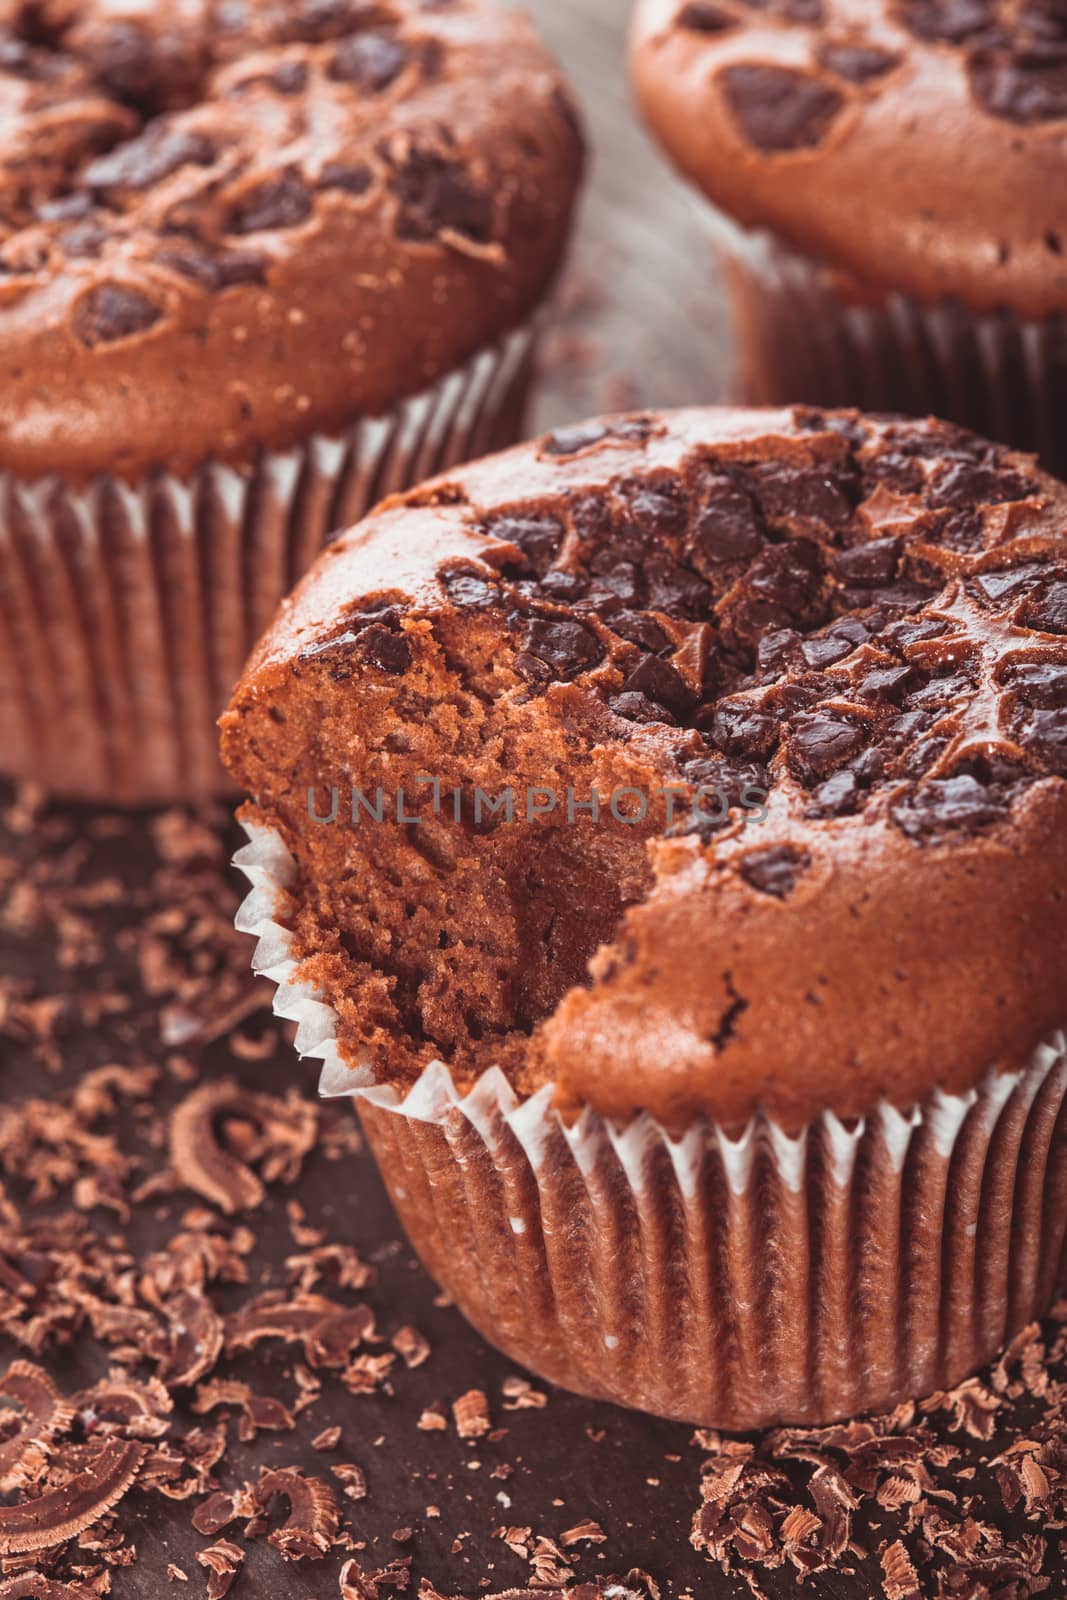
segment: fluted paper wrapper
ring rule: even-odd
[[[208,463],[187,480],[160,472],[134,488],[106,476],[77,493],[54,477],[28,484],[0,471],[0,771],[70,797],[126,803],[197,799],[230,789],[218,759],[216,722],[248,656],[282,600],[336,531],[357,521],[380,499],[459,463],[515,441],[521,433],[536,334],[531,324],[382,417],[358,419],[338,437],[312,436],[297,449],[263,454],[246,470]]]
[[[570,1127],[553,1111],[551,1086],[522,1102],[495,1068],[462,1095],[442,1062],[430,1065],[407,1094],[375,1083],[370,1064],[352,1069],[338,1055],[334,1011],[297,980],[289,933],[274,918],[279,892],[293,881],[294,862],[276,832],[254,825],[236,863],[254,885],[238,916],[237,927],[258,937],[253,967],[279,985],[274,1010],[295,1023],[298,1052],[322,1060],[321,1093],[353,1096],[394,1205],[426,1267],[485,1338],[530,1370],[571,1390],[690,1422],[741,1431],[782,1422],[820,1422],[881,1408],[956,1384],[1052,1303],[1067,1227],[1067,1040],[1050,1038],[1021,1072],[995,1074],[966,1096],[935,1094],[906,1116],[884,1103],[852,1127],[828,1112],[793,1136],[762,1114],[737,1136],[702,1118],[676,1139],[645,1115],[620,1128],[588,1110]]]
[[[712,213],[712,235],[725,272],[734,318],[739,357],[734,386],[737,400],[751,404],[805,403],[948,418],[982,435],[1040,455],[1045,466],[1056,475],[1067,478],[1067,318],[1027,320],[1006,311],[981,316],[952,301],[928,306],[897,292],[874,304],[855,304],[841,297],[830,269],[795,252],[766,233],[745,231],[719,213]]]

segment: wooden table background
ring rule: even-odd
[[[626,41],[629,0],[531,0],[527,5],[577,90],[584,109],[591,145],[591,168],[570,270],[563,281],[562,330],[550,343],[545,382],[534,420],[542,427],[621,407],[710,403],[723,398],[729,375],[730,340],[699,197],[677,178],[645,132],[637,116],[627,80]]]

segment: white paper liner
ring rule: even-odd
[[[766,232],[745,230],[720,213],[710,212],[712,237],[729,285],[739,347],[733,394],[740,403],[780,405],[796,402],[945,417],[986,436],[1039,454],[1046,468],[1067,478],[1067,319],[1061,316],[1029,321],[1007,311],[977,315],[954,301],[925,306],[905,294],[893,293],[879,303],[859,305],[840,298],[830,269],[799,254]]]
[[[0,770],[69,797],[131,803],[200,798],[231,789],[218,760],[216,722],[252,648],[287,594],[336,530],[358,521],[380,498],[521,437],[537,329],[536,319],[383,417],[358,419],[338,437],[316,435],[290,451],[265,453],[248,469],[207,463],[187,480],[159,472],[134,489],[106,476],[77,493],[53,477],[30,483],[0,471]]]
[[[645,1114],[620,1128],[588,1109],[569,1127],[552,1108],[551,1085],[521,1101],[499,1069],[489,1070],[463,1095],[440,1060],[428,1066],[407,1094],[376,1082],[369,1062],[351,1070],[339,1057],[333,1010],[297,979],[289,933],[273,918],[279,893],[292,882],[296,866],[277,833],[246,823],[250,842],[234,859],[253,884],[236,925],[257,938],[253,967],[278,985],[274,1011],[297,1024],[296,1050],[322,1061],[321,1094],[353,1097],[396,1208],[426,1266],[485,1337],[538,1375],[584,1393],[703,1425],[745,1430],[785,1421],[816,1422],[882,1409],[961,1381],[1050,1305],[1067,1232],[1067,1042],[1060,1032],[1041,1045],[1024,1071],[993,1073],[966,1095],[934,1094],[908,1115],[883,1102],[854,1126],[828,1112],[794,1135],[761,1113],[737,1136],[702,1118],[676,1139]]]

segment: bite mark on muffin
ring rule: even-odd
[[[241,698],[228,718],[240,773],[302,859],[302,884],[288,912],[306,977],[338,1009],[347,1055],[379,1062],[387,1080],[405,1083],[439,1056],[462,1085],[499,1064],[522,1091],[544,1077],[543,1031],[569,997],[624,967],[629,913],[662,891],[670,860],[708,859],[773,913],[833,862],[839,841],[881,828],[915,851],[947,849],[1004,829],[1035,785],[1065,774],[1067,651],[1037,625],[1066,624],[1067,574],[1061,542],[1036,561],[1048,492],[1010,453],[951,426],[796,411],[790,439],[695,447],[670,471],[648,459],[647,442],[664,431],[655,418],[608,419],[550,436],[529,452],[569,479],[556,490],[485,507],[476,494],[420,490],[393,505],[449,529],[430,596],[359,594],[324,635],[307,641],[269,710]],[[307,827],[305,796],[340,791],[358,776],[352,828]],[[962,511],[970,519],[967,543],[942,537]],[[727,1055],[741,1036],[731,1030],[718,1048]],[[770,818],[765,843],[749,825]],[[606,797],[594,815],[592,784]],[[630,797],[609,812],[607,795]],[[313,727],[298,707],[315,704]]]

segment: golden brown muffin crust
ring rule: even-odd
[[[926,303],[955,297],[979,313],[1005,306],[1026,318],[1067,310],[1067,29],[1061,7],[1047,0],[775,0],[639,0],[633,30],[632,71],[645,117],[676,163],[714,202],[745,225],[773,229],[801,251],[840,271],[843,292],[862,299],[901,290]]]
[[[568,1116],[588,1105],[620,1119],[645,1109],[676,1130],[702,1112],[738,1127],[760,1106],[793,1128],[823,1110],[860,1117],[884,1096],[904,1110],[934,1090],[968,1091],[994,1067],[1017,1067],[1064,1018],[1067,1001],[1067,492],[1022,457],[947,425],[797,409],[777,412],[707,410],[603,419],[477,464],[392,502],[330,548],[284,609],[249,666],[223,722],[223,757],[298,858],[298,884],[282,911],[311,981],[339,1011],[341,1050],[402,1086],[439,1055],[463,1084],[498,1062],[523,1094],[549,1081]],[[420,776],[436,775],[462,802],[410,827],[311,824],[307,794],[405,788],[413,808]],[[472,795],[538,784],[605,796],[603,817],[527,816],[508,826],[472,814]],[[672,817],[657,803],[634,825],[611,819],[605,797],[622,787],[679,792]]]
[[[105,470],[134,479],[160,463],[184,474],[209,456],[237,462],[392,407],[520,323],[541,298],[561,258],[581,164],[581,137],[559,76],[525,20],[481,0],[176,0],[148,9],[129,0],[95,0],[88,4],[0,0],[0,463],[27,478],[53,471],[76,483]]]

